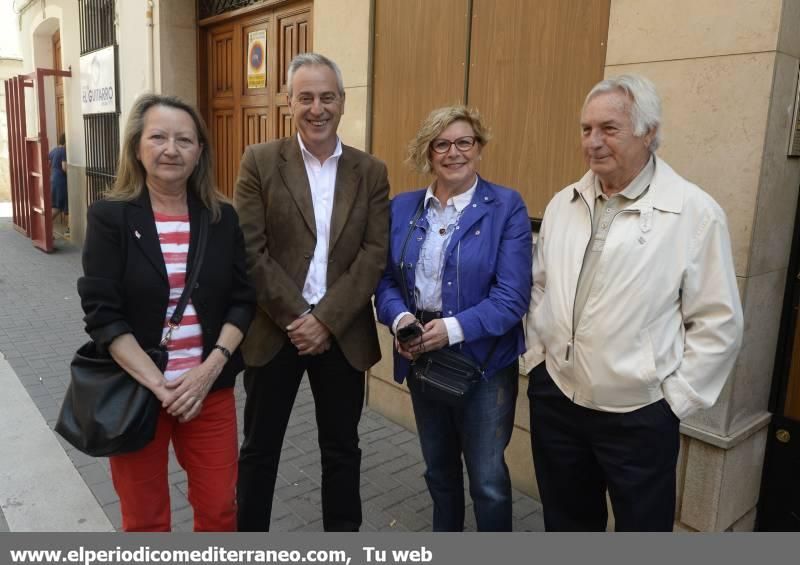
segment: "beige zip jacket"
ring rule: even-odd
[[[549,373],[563,393],[579,405],[610,412],[628,412],[665,398],[679,419],[714,404],[735,363],[742,339],[743,321],[725,215],[719,205],[706,193],[680,176],[656,156],[655,176],[646,195],[614,217],[582,317],[573,329],[573,307],[585,250],[591,236],[590,206],[592,202],[594,175],[590,170],[579,182],[560,191],[546,208],[534,255],[532,299],[526,325],[526,366],[533,367],[544,359]]]

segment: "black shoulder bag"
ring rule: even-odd
[[[448,347],[421,354],[411,365],[412,377],[420,381],[422,394],[452,406],[461,405],[481,379],[499,341],[498,337],[489,352],[485,361],[480,366],[467,356]],[[405,255],[408,243],[418,221],[424,210],[424,197],[411,223],[400,253],[401,287],[406,305],[411,307],[405,273]]]
[[[62,404],[55,430],[73,446],[84,453],[94,457],[110,456],[139,450],[149,443],[155,435],[160,409],[160,403],[154,394],[122,369],[109,354],[101,355],[93,341],[89,341],[77,350],[70,365],[71,379]],[[158,346],[146,351],[162,373],[167,365],[168,357],[166,346],[171,338],[172,332],[179,327],[193,287],[197,280],[205,252],[209,219],[207,210],[203,209],[201,214],[197,249],[194,253],[191,272],[175,310],[169,321],[169,329]]]

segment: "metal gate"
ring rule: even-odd
[[[44,94],[44,77],[49,76],[71,77],[71,72],[51,69],[37,69],[33,73],[22,75],[5,80],[6,104],[8,131],[13,222],[16,229],[31,239],[34,246],[46,252],[53,251],[52,216],[52,208],[48,160],[49,146],[46,131],[46,114]],[[28,136],[25,107],[25,88],[32,88],[37,106],[38,120],[38,133],[34,136]]]

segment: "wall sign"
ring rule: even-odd
[[[80,57],[81,108],[83,114],[91,114],[117,112],[117,108],[115,56],[115,46],[110,46]]]
[[[259,30],[248,33],[247,73],[248,89],[262,88],[266,88],[266,30]]]

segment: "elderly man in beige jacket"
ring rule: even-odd
[[[617,530],[671,531],[674,519],[680,419],[715,402],[735,362],[741,341],[742,316],[724,211],[707,193],[683,178],[654,153],[660,141],[661,101],[652,83],[643,77],[627,75],[599,82],[587,96],[581,116],[582,146],[590,170],[577,182],[560,191],[549,204],[544,215],[533,264],[534,285],[527,325],[527,366],[533,366],[529,386],[533,456],[547,531],[603,531],[607,524],[606,490],[610,495]]]

